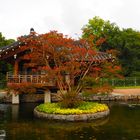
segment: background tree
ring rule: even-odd
[[[3,61],[0,61],[0,78],[1,82],[4,81],[5,81],[5,76],[7,71],[11,70],[13,68],[11,66]],[[6,46],[14,42],[14,40],[12,39],[5,39],[5,38],[2,34],[1,32],[0,34],[0,47]]]
[[[96,40],[99,40],[103,38],[106,40],[101,44],[101,48],[100,46],[99,50],[104,51],[108,50],[107,49],[111,50],[109,49],[115,49],[119,48],[119,44],[118,44],[120,40],[120,34],[121,32],[118,26],[114,23],[110,23],[109,19],[108,21],[106,21],[104,20],[99,17],[95,16],[94,18],[89,20],[88,24],[83,27],[82,29],[83,33],[82,34],[82,38],[89,38],[89,36],[94,35],[92,36],[96,36]]]
[[[94,17],[94,18],[89,20],[88,24],[83,27],[82,30],[83,31],[82,38],[87,38],[91,36],[92,35],[97,35],[97,39],[104,38],[105,38],[105,40],[101,45],[99,48],[100,51],[104,51],[112,49],[114,49],[118,51],[118,55],[117,56],[119,61],[122,66],[123,70],[123,75],[126,76],[140,76],[139,62],[140,60],[139,54],[140,44],[140,32],[138,31],[133,30],[132,28],[125,29],[121,29],[114,23],[109,22],[111,21],[106,21],[102,19],[99,17]]]
[[[140,76],[140,32],[138,31],[133,30],[132,28],[127,28],[129,29],[123,29],[121,32],[121,38],[120,45],[121,43],[120,47],[119,51],[120,51],[119,59],[121,64],[123,68],[124,75],[127,76]]]

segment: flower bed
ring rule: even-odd
[[[90,102],[84,102],[81,104],[76,108],[61,108],[60,104],[58,103],[52,103],[42,104],[36,107],[34,111],[35,116],[40,117],[38,118],[43,118],[55,120],[72,121],[84,121],[96,119],[101,118],[108,115],[109,113],[109,109],[107,105],[103,104],[96,103]]]

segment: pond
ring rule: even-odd
[[[140,140],[140,102],[138,103],[126,103],[124,102],[118,103],[111,102],[107,104],[109,105],[111,111],[109,117],[99,120],[91,122],[82,122],[72,123],[48,121],[44,120],[40,120],[36,118],[34,118],[33,113],[33,111],[34,107],[38,105],[38,104],[27,103],[18,105],[0,104],[0,130],[5,130],[6,134],[6,140],[83,140],[136,140]]]

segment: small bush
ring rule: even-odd
[[[77,95],[77,93],[73,91],[71,92],[62,93],[59,97],[60,97],[60,105],[64,108],[74,108],[78,106],[82,101],[79,95],[78,93]]]

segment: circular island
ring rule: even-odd
[[[88,121],[101,118],[108,116],[109,112],[110,112],[108,106],[104,104],[97,103],[91,102],[84,102],[75,108],[62,108],[60,104],[61,103],[50,103],[42,104],[38,106],[34,109],[34,115],[39,118],[42,118],[50,120],[68,121]]]

